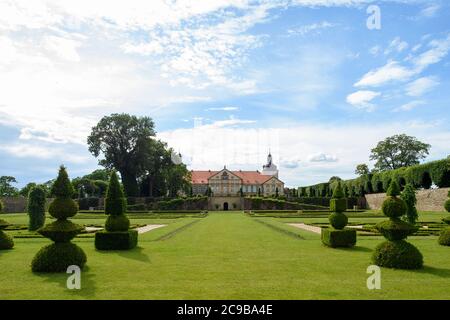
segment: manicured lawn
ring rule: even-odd
[[[88,257],[87,269],[82,273],[82,290],[66,290],[67,274],[33,274],[30,269],[30,262],[36,252],[50,240],[44,239],[16,239],[14,250],[0,251],[0,299],[450,299],[450,248],[439,246],[436,237],[411,237],[411,242],[421,250],[425,258],[425,269],[418,271],[406,271],[382,269],[382,289],[370,291],[366,288],[367,270],[373,248],[383,240],[379,237],[361,237],[354,249],[332,249],[322,246],[319,235],[287,226],[286,222],[308,222],[300,219],[252,218],[238,212],[211,213],[207,218],[158,219],[133,219],[131,223],[165,224],[169,226],[140,235],[139,246],[136,250],[121,252],[100,252],[95,250],[92,239],[75,239],[76,243],[84,249]],[[1,215],[11,223],[26,223],[26,215]],[[104,217],[93,219],[77,219],[76,223],[103,223]],[[426,218],[439,219],[440,213],[431,213]],[[290,231],[285,233],[276,229],[284,229]]]

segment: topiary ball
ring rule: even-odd
[[[105,225],[105,229],[112,232],[115,231],[128,231],[130,225],[130,221],[126,215],[109,215],[107,218]]]
[[[393,268],[398,269],[418,269],[422,268],[423,264],[423,256],[417,248],[411,244],[403,240],[398,241],[386,241],[380,244],[376,247],[372,257],[372,262],[377,265],[381,267]]]
[[[53,200],[49,207],[48,211],[50,215],[57,219],[63,219],[71,217],[75,215],[78,211],[78,206],[76,202],[72,199],[70,198],[55,198],[57,199]]]
[[[347,210],[347,199],[343,198],[338,198],[340,199],[331,199],[330,202],[330,211],[335,212],[343,212]]]
[[[394,218],[400,217],[404,215],[405,214],[407,210],[407,206],[405,202],[401,199],[396,197],[387,197],[384,201],[382,205],[382,210],[383,214],[389,217]]]
[[[68,267],[72,265],[76,265],[82,269],[87,261],[87,257],[82,249],[76,245],[70,242],[63,243],[53,243],[42,248],[36,255],[32,261],[32,272],[66,272]]]
[[[449,199],[445,202],[444,207],[447,212],[450,212],[450,199]]]
[[[346,214],[334,212],[336,213],[332,213],[329,217],[330,224],[336,229],[340,230],[344,228],[347,225],[348,221],[348,217],[345,215]]]
[[[449,246],[450,246],[450,227],[446,228],[441,232],[439,237],[438,242],[440,245]]]
[[[398,240],[402,240],[406,238],[417,231],[419,228],[404,221],[398,219],[392,220],[383,221],[377,224],[376,228],[383,236],[389,240],[393,241]]]
[[[58,220],[53,222],[38,230],[38,232],[45,237],[50,239],[55,242],[68,242],[72,239],[83,230],[83,227],[72,222],[67,220]]]
[[[0,230],[0,250],[5,250],[13,248],[14,246],[13,238],[3,231]]]

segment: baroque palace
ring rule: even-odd
[[[214,205],[221,207],[226,211],[231,204],[235,208],[242,207],[239,198],[241,195],[246,196],[254,195],[269,196],[279,194],[283,194],[284,184],[278,177],[278,171],[277,167],[273,162],[270,152],[267,158],[267,162],[263,167],[262,172],[258,171],[241,171],[243,170],[233,171],[229,170],[225,167],[219,171],[191,171],[192,181],[192,191],[194,195],[204,195],[208,194],[208,190]]]

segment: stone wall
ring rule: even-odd
[[[450,188],[438,188],[440,189],[419,190],[416,192],[417,204],[416,208],[420,211],[445,211],[444,206],[445,200],[446,202],[448,192]],[[380,193],[378,194],[369,194],[365,196],[367,203],[367,207],[370,209],[379,210],[386,196],[385,193]]]
[[[228,202],[228,210],[232,211],[235,210],[242,210],[242,198],[238,197],[209,197],[209,201],[208,210],[224,210],[224,204]],[[216,208],[216,205],[218,205],[219,209]]]

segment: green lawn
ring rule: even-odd
[[[168,226],[140,235],[138,249],[122,252],[100,252],[95,250],[92,239],[75,239],[76,243],[84,249],[88,257],[87,267],[82,274],[82,290],[66,290],[67,274],[32,274],[29,263],[36,252],[50,240],[44,239],[15,239],[15,249],[7,251],[0,251],[0,299],[450,299],[450,248],[438,246],[436,236],[420,237],[411,237],[411,241],[423,252],[426,267],[419,271],[407,271],[382,269],[382,289],[370,291],[366,288],[367,270],[373,248],[383,240],[379,237],[361,237],[354,249],[330,249],[322,245],[319,235],[287,226],[286,222],[313,222],[309,219],[252,218],[240,212],[212,213],[205,218],[157,219],[132,219],[132,223],[164,223]],[[26,214],[1,216],[12,223],[26,223]],[[74,219],[78,223],[103,223],[104,217],[100,216],[93,219]],[[428,213],[421,215],[421,219],[440,219],[444,213]],[[375,218],[365,218],[373,222]]]

